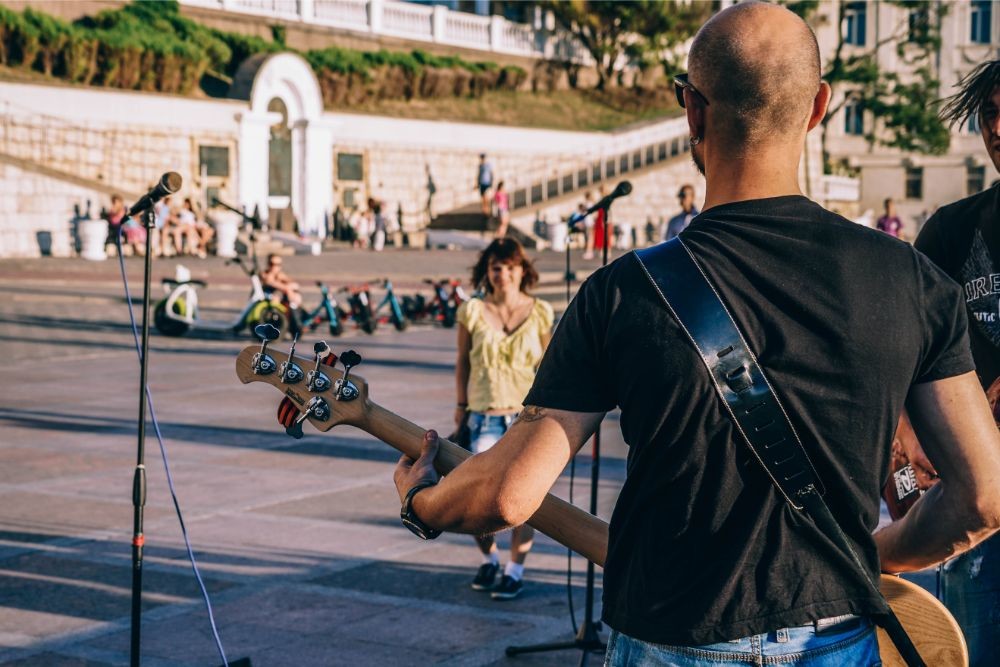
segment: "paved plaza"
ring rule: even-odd
[[[528,560],[524,595],[511,602],[495,602],[468,587],[480,559],[470,537],[449,535],[423,543],[398,524],[398,499],[390,478],[398,453],[359,430],[343,426],[323,435],[307,427],[303,440],[289,439],[275,421],[278,393],[262,385],[241,385],[234,375],[234,357],[250,340],[209,334],[169,338],[151,336],[150,385],[177,495],[229,660],[250,657],[255,667],[289,665],[577,665],[577,651],[505,659],[505,646],[570,639],[573,633],[567,601],[567,550],[541,536]],[[129,664],[131,480],[136,458],[138,364],[116,261],[42,259],[0,261],[0,523],[0,665],[100,667]],[[154,667],[219,666],[206,610],[189,564],[155,435],[150,428],[146,450],[149,490],[145,521],[143,664]],[[449,432],[454,399],[454,330],[415,325],[401,334],[385,326],[371,337],[352,330],[330,343],[336,352],[353,347],[365,358],[357,373],[368,380],[374,401],[421,425]],[[315,257],[288,258],[288,272],[310,287],[315,279],[338,285],[387,276],[406,294],[420,288],[424,277],[465,276],[476,254],[462,251],[334,251]],[[249,287],[239,270],[215,259],[182,261],[210,286],[202,294],[202,311],[215,320],[236,316]],[[613,414],[604,429],[599,512],[607,518],[623,478],[625,449]],[[539,293],[562,308],[562,255],[546,254],[538,259],[543,278]],[[584,560],[573,557],[571,588],[577,622],[583,616]],[[590,457],[587,449],[578,457],[575,502],[585,506]],[[133,301],[140,306],[142,263],[134,257],[127,261]],[[160,295],[159,279],[172,276],[178,260],[155,260],[154,293]],[[567,473],[554,490],[564,498],[570,493]],[[306,289],[307,306],[317,302],[318,291]]]

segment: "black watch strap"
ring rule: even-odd
[[[427,540],[431,540],[436,538],[440,535],[442,531],[431,528],[417,517],[412,507],[413,498],[417,492],[429,487],[436,485],[436,482],[425,482],[416,485],[409,490],[404,498],[401,509],[400,514],[401,521],[409,530],[422,539]]]

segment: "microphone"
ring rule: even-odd
[[[141,197],[127,212],[126,217],[131,218],[147,210],[164,197],[175,193],[181,188],[182,182],[182,178],[177,172],[168,172],[162,175],[157,185],[146,194]]]
[[[593,213],[601,209],[607,208],[615,199],[629,195],[632,190],[632,184],[628,181],[621,181],[612,192],[601,199],[587,210],[584,214],[580,214],[584,217]]]

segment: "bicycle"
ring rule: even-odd
[[[424,283],[433,286],[433,296],[429,302],[422,294],[404,297],[403,306],[408,318],[414,322],[426,319],[438,322],[445,328],[450,328],[454,326],[458,307],[470,298],[463,288],[460,280],[446,279],[438,280],[424,279]]]
[[[406,330],[409,324],[409,320],[405,316],[404,312],[399,300],[396,296],[390,278],[372,280],[371,283],[380,283],[385,291],[385,295],[379,304],[373,309],[372,316],[376,324],[381,324],[392,323],[396,330],[401,332]],[[389,311],[382,315],[382,310],[386,308]]]
[[[349,316],[340,306],[336,298],[324,283],[317,281],[316,285],[321,291],[321,301],[313,311],[303,311],[300,318],[302,328],[312,332],[316,330],[323,321],[327,321],[330,335],[337,337],[343,333],[343,320]]]

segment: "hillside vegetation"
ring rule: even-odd
[[[204,95],[202,84],[207,74],[215,82],[230,80],[244,61],[255,54],[295,51],[286,45],[282,26],[272,26],[272,39],[212,29],[181,15],[176,0],[153,2],[137,2],[71,23],[30,8],[18,13],[0,5],[0,77],[16,80],[53,79],[73,84],[186,95]],[[316,73],[327,109],[412,117],[586,130],[606,129],[675,112],[676,103],[661,91],[618,90],[611,94],[575,90],[537,93],[522,90],[528,73],[518,67],[468,61],[454,56],[436,56],[420,50],[397,52],[384,50],[368,52],[334,47],[300,52]]]

